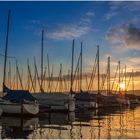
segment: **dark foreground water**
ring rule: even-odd
[[[86,138],[94,139],[101,138],[140,138],[140,107],[133,107],[129,108],[115,108],[95,110],[89,110],[73,113],[67,114],[69,113],[49,113],[41,114],[40,117],[28,118],[13,117],[7,116],[2,116],[0,119],[0,134],[1,138],[24,138],[35,139],[52,138],[50,139],[57,138],[59,139],[64,138],[70,138],[68,139],[75,138],[79,138],[77,139]]]

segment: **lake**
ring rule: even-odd
[[[138,106],[134,106],[132,107],[125,107],[111,108],[105,109],[105,108],[97,110],[81,110],[80,112],[66,113],[45,113],[41,114],[40,113],[38,117],[26,117],[22,118],[13,116],[1,116],[0,121],[0,138],[11,138],[16,139],[14,138],[43,139],[48,139],[46,138],[55,139],[75,139],[73,138],[80,139],[98,139],[103,138],[107,139],[114,138],[130,138],[128,139],[134,138],[132,139],[140,138],[140,107]]]

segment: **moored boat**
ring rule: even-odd
[[[22,90],[12,90],[8,89],[5,85],[4,87],[4,91],[6,94],[6,95],[0,98],[0,109],[2,109],[3,113],[18,114],[31,114],[35,115],[35,114],[39,113],[39,105],[36,99],[36,98],[33,97],[28,91]]]
[[[68,111],[72,112],[75,111],[75,101],[73,97],[66,95],[68,94],[62,93],[37,93],[32,95],[37,99],[38,99],[38,101],[40,105],[41,108],[45,108],[45,110],[52,111]]]
[[[3,83],[3,97],[0,98],[0,109],[2,109],[3,113],[24,114],[37,114],[39,111],[39,105],[36,99],[28,91],[24,90],[12,90],[7,87],[5,83],[6,83],[6,70],[7,58],[8,42],[9,31],[10,19],[10,11],[9,9],[8,15],[7,28],[6,41],[4,62],[4,66]]]
[[[83,92],[85,93],[82,92],[80,93],[75,94],[76,104],[77,107],[80,108],[90,108],[88,109],[93,108],[95,109],[98,108],[97,100],[97,96],[96,98],[97,94],[87,93]]]

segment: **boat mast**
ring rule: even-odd
[[[78,83],[78,91],[81,91],[81,84],[80,86],[81,82],[81,77],[80,70],[79,66],[80,67],[78,63],[77,71],[78,71],[77,77],[76,80],[77,78],[76,82],[76,86],[75,86],[76,88]],[[81,54],[80,53],[80,55],[81,55]]]
[[[71,72],[71,83],[70,92],[72,95],[73,89],[73,67],[74,55],[74,41],[73,39],[72,48],[72,59]]]
[[[38,69],[37,71],[36,59],[34,57],[34,63],[36,74],[39,86],[40,90],[41,88],[41,86],[39,76]]]
[[[44,69],[43,79],[44,77],[44,80],[46,76],[47,67],[44,67],[45,71]],[[43,90],[45,90],[45,84],[46,80],[45,80],[44,81],[43,86]]]
[[[11,62],[9,60],[9,66],[8,79],[8,85],[10,88],[11,90]]]
[[[17,68],[16,69],[16,87],[18,90],[19,85],[18,87],[19,83],[18,85],[19,80]],[[16,64],[17,66],[17,62],[16,60]]]
[[[7,59],[7,55],[8,41],[9,32],[10,18],[10,12],[11,14],[10,9],[8,15],[7,29],[6,40],[5,53],[4,67],[3,81],[3,87],[5,85],[6,79],[6,67]]]
[[[60,68],[59,79],[59,92],[62,92],[63,87],[62,80],[62,64],[60,64]]]
[[[97,47],[97,67],[98,71],[97,69],[98,77],[98,94],[100,94],[100,70],[99,57],[99,44]]]
[[[108,72],[107,83],[108,89],[106,90],[108,90],[107,94],[110,94],[110,55],[108,58]]]
[[[51,91],[50,86],[50,66],[49,59],[49,55],[47,53],[47,57],[48,67],[48,81],[49,79],[48,84],[48,91],[50,92]]]
[[[34,83],[35,91],[36,93],[36,82],[37,76],[35,66],[35,55],[34,57],[34,81],[35,79]]]
[[[67,86],[66,79],[65,75],[62,75],[62,79],[64,83],[63,93],[64,92],[68,91],[67,90]]]
[[[86,91],[88,91],[88,75],[86,73]]]
[[[16,82],[15,78],[16,80],[16,75],[14,73],[13,80],[12,89],[15,89],[15,80]]]
[[[132,69],[132,84],[133,96],[134,94],[134,73]]]
[[[35,91],[35,90],[32,77],[30,68],[29,63],[29,59],[27,59],[27,63],[28,67],[29,75],[31,82],[34,93]]]
[[[17,75],[19,78],[20,85],[23,91],[23,86],[21,77],[18,66],[17,61],[16,62]]]
[[[50,87],[50,94],[52,92],[53,80],[53,64],[52,66],[51,77],[50,78],[51,82]]]
[[[70,69],[68,69],[68,91],[70,91]]]
[[[94,64],[91,75],[90,80],[88,86],[88,91],[91,90],[95,76],[97,67],[97,63],[98,53],[98,49],[97,51]]]
[[[120,61],[118,62],[119,72],[119,94],[120,92]]]
[[[126,93],[126,64],[125,66],[125,95]]]
[[[82,49],[83,43],[81,41],[81,63],[80,76],[80,92],[82,92]]]
[[[28,92],[30,89],[30,77],[28,65],[29,64],[29,60],[27,58],[27,72],[28,74],[27,77],[28,75],[27,82],[28,80],[27,85],[28,83],[27,88]]]
[[[20,75],[22,82],[23,80],[23,67],[21,71],[21,77]]]
[[[43,84],[43,40],[44,34],[44,30],[42,30],[42,36],[41,49],[41,82],[40,91],[43,92],[43,86],[42,88]]]

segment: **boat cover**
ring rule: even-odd
[[[3,92],[4,92],[8,93],[3,97],[2,98],[6,100],[15,101],[17,102],[20,101],[18,102],[26,100],[27,101],[34,101],[37,99],[35,98],[30,94],[31,93],[25,90],[11,90],[7,87],[4,85],[3,88]]]

